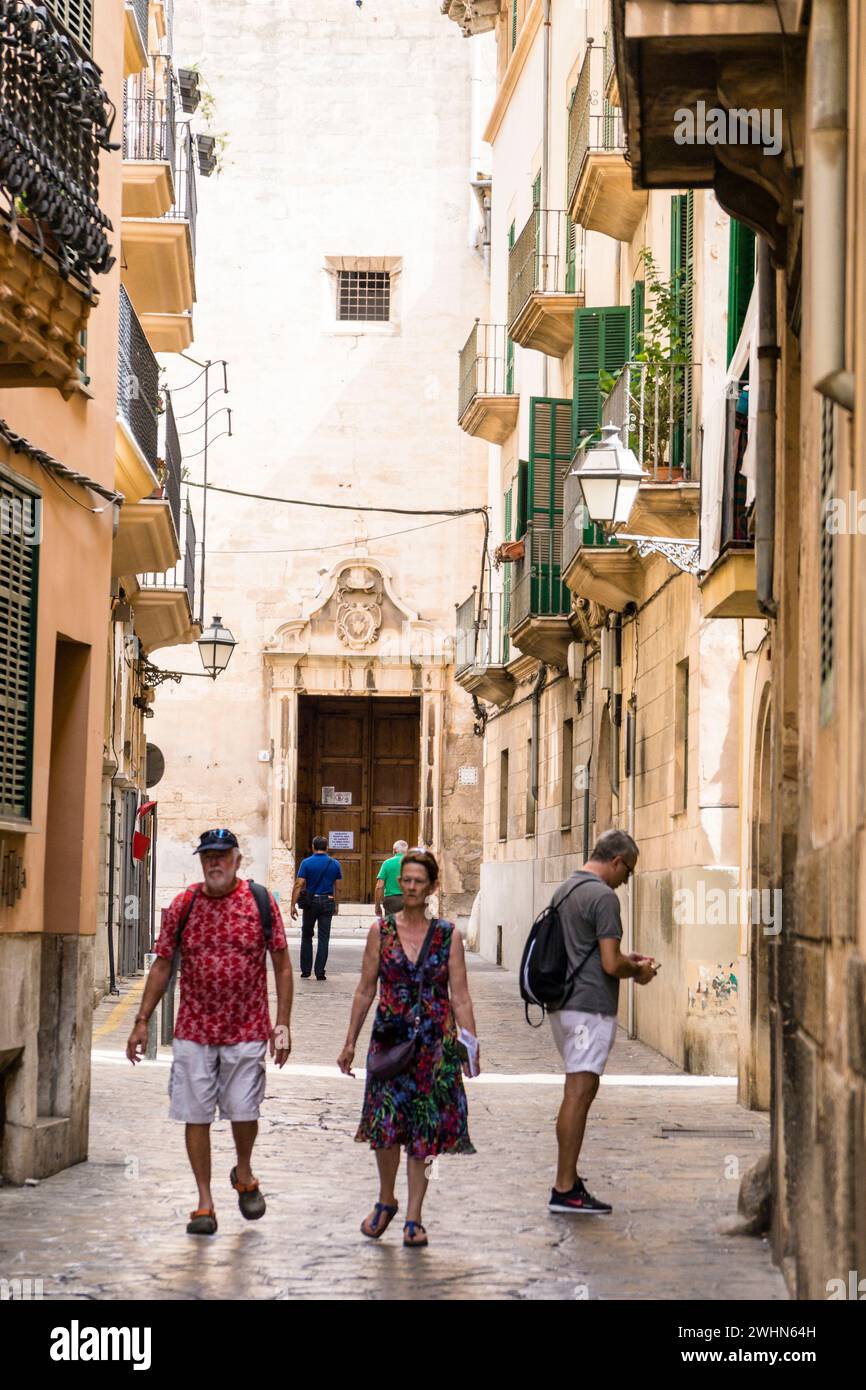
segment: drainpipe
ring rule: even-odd
[[[755,449],[755,543],[757,604],[763,614],[774,619],[777,612],[773,589],[774,585],[776,430],[777,363],[779,356],[776,321],[776,282],[769,241],[764,237],[758,239],[758,402]]]
[[[551,0],[543,0],[543,114],[542,137],[541,194],[541,252],[542,264],[546,264],[544,259],[547,249],[547,229],[546,216],[549,205],[549,118],[551,23]],[[546,398],[549,394],[548,373],[548,356],[543,354],[543,394]]]
[[[847,100],[848,78],[847,55],[848,40],[846,0],[814,0],[811,22],[812,52],[810,79],[810,139],[807,165],[809,258],[811,290],[811,345],[815,389],[852,413],[854,406],[854,373],[845,370],[845,312],[847,216]]]

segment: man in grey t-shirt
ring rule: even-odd
[[[559,908],[572,984],[560,1009],[550,1013],[551,1028],[566,1071],[564,1095],[557,1121],[558,1164],[556,1180],[548,1204],[550,1211],[572,1214],[608,1214],[612,1206],[592,1197],[576,1171],[588,1113],[616,1035],[619,979],[633,977],[640,984],[648,984],[659,968],[652,959],[637,954],[623,955],[620,948],[622,929],[619,901],[614,890],[626,882],[635,870],[639,852],[636,842],[623,831],[611,829],[600,836],[587,863],[556,890],[551,901]]]

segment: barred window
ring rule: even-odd
[[[37,494],[17,485],[4,474],[0,474],[0,817],[29,820],[30,812],[35,656],[36,597],[41,500]]]
[[[47,7],[66,28],[88,54],[92,51],[92,0],[47,0]]]
[[[387,322],[390,318],[391,281],[390,272],[362,270],[339,270],[338,277],[337,311],[339,321],[374,321]]]

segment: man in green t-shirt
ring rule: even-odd
[[[408,841],[398,839],[393,846],[393,855],[384,861],[379,870],[374,891],[374,903],[377,916],[396,913],[402,908],[403,900],[399,885],[399,878],[403,855],[409,850]]]

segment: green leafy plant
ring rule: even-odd
[[[629,428],[628,446],[637,453],[643,443],[643,462],[665,467],[670,461],[672,436],[681,429],[688,396],[688,367],[691,360],[690,343],[684,332],[683,295],[685,287],[685,271],[681,269],[668,279],[663,277],[649,247],[643,247],[638,260],[643,266],[647,300],[644,328],[636,335],[637,350],[632,354],[631,363],[614,373],[603,370],[599,372],[599,388],[604,400],[610,395],[624,372],[630,373],[626,385],[630,422],[636,415],[631,403],[640,400],[642,376],[644,399],[647,404],[642,441],[637,428]],[[633,364],[648,364],[644,370]]]
[[[203,75],[199,64],[190,64],[190,70],[197,73],[199,81],[199,100],[198,113],[207,127],[211,127],[217,114],[217,104],[212,90]],[[209,128],[205,133],[214,136],[214,172],[218,175],[224,171],[225,156],[229,146],[229,133],[225,131],[216,132]]]

